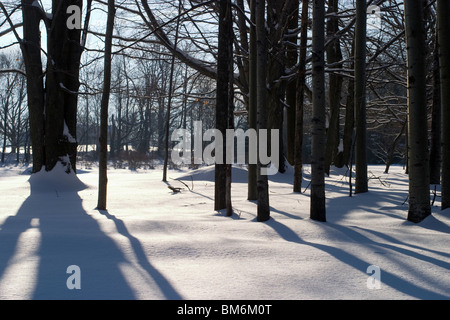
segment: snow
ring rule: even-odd
[[[68,142],[73,143],[77,143],[76,139],[71,135],[68,127],[65,121],[64,120],[63,136],[66,137]]]
[[[247,170],[240,167],[233,168],[232,196],[235,213],[231,218],[213,210],[214,182],[214,166],[192,170],[169,170],[169,184],[183,189],[178,193],[173,193],[161,179],[161,169],[132,171],[111,169],[108,174],[108,211],[96,211],[98,170],[78,169],[78,175],[66,174],[64,166],[58,166],[51,172],[43,171],[29,176],[29,169],[22,167],[2,166],[0,172],[0,299],[248,299],[286,300],[291,299],[450,299],[450,248],[448,244],[450,228],[450,210],[439,211],[440,197],[435,203],[432,215],[419,224],[407,223],[407,178],[401,167],[392,166],[390,174],[383,174],[384,167],[370,166],[370,173],[380,178],[369,180],[370,193],[349,196],[345,171],[334,169],[327,181],[327,222],[322,223],[309,220],[309,187],[304,194],[292,193],[292,168],[282,175],[269,176],[270,189],[271,219],[264,223],[256,222],[256,202],[247,200]],[[79,266],[80,289],[69,289],[70,266]],[[370,289],[368,285],[372,279],[375,266],[379,267],[381,289]],[[304,190],[309,184],[309,169],[305,168]]]

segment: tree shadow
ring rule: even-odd
[[[111,214],[106,210],[99,210],[99,212],[114,223],[118,232],[129,240],[134,253],[137,258],[139,264],[158,285],[160,289],[164,295],[166,299],[173,300],[181,300],[182,296],[177,292],[169,282],[149,261],[140,241],[129,232],[125,224],[122,220]]]
[[[29,181],[31,193],[21,206],[16,215],[8,217],[0,227],[0,284],[5,275],[16,269],[13,273],[25,278],[29,278],[28,288],[29,294],[25,299],[42,300],[70,300],[74,299],[93,300],[99,299],[106,300],[127,300],[136,299],[135,294],[124,275],[120,267],[129,263],[123,253],[113,240],[102,231],[97,221],[83,209],[82,200],[77,193],[85,187],[74,174],[71,181],[59,181],[53,178],[46,182],[32,174]],[[32,245],[20,240],[23,234],[34,228],[35,256],[37,261],[37,268],[27,269],[18,263],[17,254],[22,248]],[[73,264],[80,268],[80,289],[69,289],[67,283],[72,274],[66,269]],[[110,216],[106,216],[115,221],[119,231],[130,239],[140,260],[144,259],[142,248],[137,240],[127,233],[122,225]],[[164,278],[146,263],[141,263],[162,287],[167,288]],[[8,296],[8,292],[2,292],[0,296]],[[21,297],[20,292],[16,295],[12,294],[12,300],[16,296]],[[173,291],[171,297],[178,297]]]
[[[287,226],[272,218],[265,223],[280,235],[285,241],[292,242],[302,245],[310,246],[320,250],[332,256],[338,260],[346,264],[363,273],[365,273],[370,263],[355,255],[340,248],[318,243],[315,243],[303,240],[296,232]],[[394,273],[382,269],[382,276],[381,280],[383,284],[395,289],[408,295],[420,299],[429,299],[448,300],[450,296],[441,294],[437,292],[422,287],[413,281],[409,281]],[[363,243],[367,246],[386,248],[398,251],[400,253],[419,260],[430,262],[442,267],[448,267],[448,263],[427,257],[421,254],[418,254],[411,251],[396,247],[393,245],[388,245],[374,241],[356,231],[344,226],[339,226],[332,224],[332,227],[348,235],[359,244]]]
[[[433,254],[442,256],[445,259],[450,259],[450,253],[440,251],[436,249],[432,249],[414,244],[404,242],[397,239],[389,235],[376,231],[365,228],[354,226],[353,228],[363,231],[376,236],[387,241],[384,243],[375,243],[380,247],[393,250],[403,254],[441,267],[450,270],[450,263],[439,259],[434,258],[418,252],[405,248],[404,247],[409,247],[412,249],[429,252]],[[340,229],[344,232],[346,232],[357,241],[372,241],[369,238],[354,230],[350,233],[348,233],[347,229],[341,226],[333,225],[333,228]]]

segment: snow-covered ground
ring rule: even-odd
[[[159,169],[141,171],[109,170],[108,212],[95,210],[97,198],[97,170],[80,170],[77,177],[63,174],[57,170],[49,174],[26,175],[25,168],[0,167],[0,299],[268,299],[273,300],[296,299],[450,299],[450,210],[439,211],[440,197],[434,203],[433,214],[420,224],[407,223],[407,178],[401,167],[392,167],[390,174],[383,174],[384,167],[371,166],[370,193],[348,197],[348,180],[343,175],[344,171],[335,170],[327,181],[327,223],[309,220],[309,189],[303,194],[292,193],[292,168],[285,174],[270,177],[271,219],[264,223],[256,222],[256,202],[247,200],[246,172],[245,168],[234,168],[232,190],[235,213],[231,218],[213,210],[214,180],[214,167],[204,167],[195,171],[173,170],[169,172],[170,185],[183,188],[180,193],[174,193],[161,181],[162,173]],[[306,167],[304,188],[308,187],[309,175]],[[69,268],[74,265],[79,267],[79,272]],[[176,179],[186,182],[190,190]],[[68,289],[75,284],[82,288]]]

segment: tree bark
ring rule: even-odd
[[[33,0],[22,0],[22,12],[24,24],[23,27],[23,40],[21,43],[21,49],[24,59],[27,78],[27,91],[29,115],[30,131],[31,142],[33,153],[33,173],[39,172],[45,165],[44,128],[45,120],[44,116],[45,104],[44,84],[42,74],[43,67],[41,57],[41,38],[39,25],[42,18],[41,13],[37,7],[32,6]]]
[[[441,206],[442,210],[446,209],[450,207],[450,89],[450,23],[449,19],[450,9],[450,3],[445,0],[438,0],[437,4],[438,18],[439,50],[441,93],[442,123],[443,124],[442,131],[442,201]]]
[[[348,95],[347,93],[345,120],[343,136],[343,155],[342,155],[344,163],[349,167],[353,166],[352,165],[353,157],[354,136],[355,122],[355,112],[354,108],[355,106],[354,99],[355,97],[354,92],[355,86],[355,82],[353,78],[349,78],[347,87]],[[352,55],[354,55],[354,41],[353,39],[352,48]],[[350,68],[353,69],[354,67],[354,60],[352,60]]]
[[[325,105],[325,96],[324,49],[325,38],[324,34],[325,8],[324,0],[314,0],[313,5],[313,46],[312,50],[313,54],[312,65],[313,111],[312,126],[311,182],[311,195],[310,218],[319,221],[326,221],[325,188],[325,170],[324,166],[325,146],[326,131],[325,122],[325,114],[326,110]]]
[[[436,27],[435,46],[433,53],[433,89],[432,112],[431,137],[430,150],[430,184],[440,184],[441,168],[441,147],[442,139],[441,137],[442,133],[441,98],[440,81],[439,58],[439,47],[437,29]]]
[[[219,0],[219,39],[218,48],[216,106],[216,127],[222,135],[222,137],[226,137],[226,130],[229,125],[229,110],[231,103],[230,88],[233,84],[230,81],[230,74],[232,67],[232,34],[230,31],[232,27],[231,4],[231,0]],[[214,206],[215,210],[219,210],[227,208],[227,165],[225,162],[226,156],[226,143],[223,143],[222,149],[223,160],[216,157],[215,172],[215,202]]]
[[[30,117],[30,131],[33,153],[33,172],[37,172],[44,168],[48,171],[52,170],[58,162],[65,165],[67,172],[76,171],[76,160],[77,148],[76,133],[80,59],[83,48],[80,43],[82,32],[80,28],[69,29],[67,25],[67,8],[71,5],[76,5],[82,10],[83,0],[58,1],[52,0],[52,16],[46,15],[43,9],[36,1],[21,0],[24,25],[23,41],[20,41],[22,53],[24,58],[27,77],[27,83],[28,105]],[[41,48],[40,25],[43,20],[47,28],[47,63],[46,70],[44,73],[41,58]]]
[[[330,113],[329,125],[327,132],[327,138],[325,160],[325,171],[328,176],[330,172],[330,166],[334,164],[339,167],[343,167],[343,164],[337,162],[338,148],[340,141],[339,125],[340,111],[340,106],[342,87],[342,76],[330,72],[329,77],[329,90],[328,97]],[[339,0],[333,0],[329,2],[328,13],[332,16],[328,19],[327,26],[327,36],[331,38],[340,30],[338,25],[339,19],[337,16]],[[340,41],[337,37],[326,47],[328,64],[335,64],[337,68],[342,68],[342,54],[340,46]]]
[[[286,104],[289,108],[286,108],[286,159],[290,165],[295,165],[295,135],[296,115],[297,83],[296,78],[287,84],[286,89]],[[286,48],[286,54],[287,68],[293,68],[297,63],[298,58],[297,39],[297,35],[295,38],[289,37],[289,43]],[[298,28],[299,10],[299,0],[292,1],[292,12],[288,22],[288,30],[295,30]]]
[[[265,13],[265,0],[256,0],[255,9],[256,30],[257,38],[257,98],[258,112],[257,116],[258,144],[260,140],[259,137],[261,133],[261,129],[267,129],[267,46],[267,41]],[[258,199],[257,216],[257,221],[262,222],[270,219],[269,195],[268,190],[268,176],[260,173],[263,167],[258,155],[257,180]]]
[[[162,181],[167,182],[167,173],[169,157],[169,144],[170,124],[170,120],[171,110],[173,91],[174,83],[173,85],[174,79],[175,60],[175,56],[176,55],[172,54],[170,70],[169,83],[169,90],[167,110],[166,116],[165,129],[165,140],[164,153],[163,176]],[[175,37],[174,43],[175,51],[178,44],[178,37],[179,31],[180,17],[182,6],[181,0],[179,0],[178,16],[176,24]]]
[[[292,0],[281,1],[277,0],[266,0],[267,6],[267,11],[266,24],[268,29],[267,36],[267,50],[271,53],[267,55],[266,72],[268,90],[267,91],[267,113],[266,120],[268,129],[278,129],[280,132],[279,139],[280,137],[279,150],[274,151],[280,153],[279,170],[280,173],[285,172],[285,162],[283,136],[283,122],[284,104],[286,92],[286,82],[281,79],[285,74],[286,66],[286,42],[284,39],[287,29],[290,14],[292,14]]]
[[[294,175],[293,192],[301,192],[302,178],[303,159],[302,155],[303,151],[303,120],[305,92],[306,64],[308,25],[308,12],[309,14],[308,0],[302,0],[301,29],[300,40],[299,63],[299,68],[296,81],[297,87],[295,122],[295,139],[294,162]]]
[[[408,132],[409,148],[409,203],[408,220],[416,223],[421,221],[431,214],[430,202],[429,179],[429,167],[427,141],[428,143],[426,84],[426,74],[425,65],[426,57],[425,32],[423,20],[423,6],[421,2],[417,1],[405,1],[405,17],[407,52],[407,67],[408,73],[407,77],[408,97],[408,124],[409,128]]]
[[[356,175],[355,178],[355,193],[363,193],[368,192],[367,161],[366,136],[366,57],[366,36],[367,14],[367,9],[366,0],[356,0],[356,15],[355,38],[355,76],[355,119],[356,131],[355,162]]]
[[[46,97],[45,102],[45,148],[46,170],[51,171],[58,161],[66,165],[68,170],[76,171],[76,158],[77,148],[76,135],[78,91],[79,87],[79,71],[82,48],[80,44],[81,38],[81,30],[77,29],[68,30],[67,25],[67,16],[66,12],[69,5],[75,5],[82,9],[82,0],[75,0],[62,2],[56,0],[52,1],[52,16],[51,27],[47,29],[47,70],[45,88]]]
[[[255,4],[256,0],[250,0],[250,7],[252,25],[250,25],[249,66],[249,99],[248,122],[249,129],[257,130],[257,51],[255,19]],[[248,200],[257,200],[257,164],[253,164],[249,163],[248,168]]]
[[[107,200],[107,158],[108,150],[107,152],[108,140],[108,110],[111,85],[111,71],[112,49],[112,39],[114,26],[115,12],[114,0],[108,0],[108,11],[105,44],[103,91],[101,102],[101,117],[99,145],[99,186],[97,210],[106,210]]]

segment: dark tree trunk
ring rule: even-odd
[[[288,107],[286,110],[286,158],[290,165],[295,165],[295,137],[296,115],[297,84],[296,78],[287,84],[286,89],[286,104]],[[286,49],[287,53],[286,54],[287,68],[292,68],[297,64],[298,60],[297,37],[289,36],[289,43]],[[299,0],[292,1],[291,13],[288,23],[288,30],[295,30],[298,28],[299,10]]]
[[[354,103],[354,90],[355,86],[354,79],[349,79],[347,87],[348,94],[347,94],[345,119],[343,137],[343,155],[342,155],[344,163],[349,167],[351,166],[352,162],[353,155],[354,135],[355,118]],[[354,55],[354,42],[352,45],[352,55]],[[351,63],[351,69],[355,68],[353,60]]]
[[[108,132],[108,110],[111,85],[111,71],[112,49],[112,42],[115,14],[114,0],[108,0],[108,14],[106,31],[105,42],[104,73],[103,92],[101,102],[101,117],[99,147],[99,186],[97,210],[106,210],[107,198],[107,153],[108,138],[107,140]]]
[[[439,43],[441,94],[442,122],[443,126],[442,131],[442,204],[441,206],[442,210],[446,209],[450,207],[450,89],[450,22],[449,18],[450,10],[450,5],[449,1],[443,0],[438,0],[438,25]]]
[[[37,7],[32,6],[33,0],[22,0],[23,28],[23,42],[21,42],[21,48],[24,59],[27,77],[27,89],[29,116],[30,131],[31,143],[33,151],[33,172],[39,172],[45,165],[45,152],[44,139],[45,135],[44,126],[45,122],[44,113],[45,107],[44,103],[45,99],[41,57],[41,38],[39,25],[42,18],[42,14]]]
[[[52,0],[52,18],[47,17],[39,5],[35,5],[35,1],[27,0],[22,0],[22,7],[24,26],[23,40],[21,46],[26,68],[28,101],[30,120],[30,130],[33,153],[33,172],[40,171],[44,166],[47,171],[53,170],[57,163],[65,164],[67,172],[76,171],[76,162],[77,144],[76,137],[77,109],[79,81],[79,71],[82,48],[80,44],[81,38],[81,29],[68,29],[67,24],[67,8],[71,5],[75,5],[82,9],[83,0],[58,1]],[[43,20],[47,27],[47,62],[44,87],[44,74],[42,70],[40,29],[39,24]]]
[[[216,114],[216,127],[222,135],[222,137],[226,137],[226,130],[229,125],[229,108],[231,104],[230,88],[233,84],[230,81],[230,74],[232,67],[232,31],[232,23],[231,0],[219,0],[219,37],[218,50],[217,73]],[[223,158],[219,160],[216,156],[215,175],[215,186],[214,209],[219,210],[227,208],[227,169],[227,165],[225,162],[226,156],[226,143],[223,143]]]
[[[69,161],[73,171],[76,171],[76,155],[77,149],[76,134],[77,112],[77,93],[79,86],[79,71],[81,52],[80,39],[81,41],[81,30],[77,29],[70,30],[66,27],[67,17],[66,13],[68,5],[76,5],[81,8],[82,4],[82,0],[66,2],[53,1],[52,8],[53,19],[52,24],[53,26],[48,33],[47,39],[48,56],[46,82],[46,106],[45,113],[46,117],[45,126],[45,144],[46,170],[50,170],[55,166],[57,162],[64,162]],[[64,159],[67,155],[68,159]]]
[[[306,64],[307,44],[308,10],[309,12],[308,0],[302,0],[301,30],[300,39],[299,68],[297,78],[297,94],[296,101],[295,124],[295,139],[294,162],[294,175],[293,192],[301,192],[303,160],[302,156],[303,146],[303,120],[305,92]]]
[[[414,1],[407,1],[405,4],[405,15],[407,58],[408,81],[407,85],[408,89],[408,113],[409,167],[409,203],[408,220],[414,222],[420,222],[426,217],[431,214],[429,182],[429,166],[427,145],[428,141],[427,112],[426,85],[426,72],[425,65],[426,57],[425,32],[423,20],[423,7],[422,3]]]
[[[162,181],[167,182],[167,173],[169,157],[169,147],[170,121],[172,101],[174,82],[175,57],[176,55],[172,54],[169,84],[168,106],[167,107],[165,127],[165,138],[164,155],[163,176]],[[176,31],[174,43],[175,49],[178,43],[178,39],[180,18],[181,11],[182,5],[181,0],[179,1],[178,16],[176,26]]]
[[[312,67],[313,71],[312,75],[313,103],[312,131],[311,178],[311,198],[310,215],[311,219],[319,221],[326,221],[325,188],[325,170],[324,165],[326,130],[325,123],[325,95],[324,50],[325,36],[324,32],[325,10],[325,5],[323,1],[319,0],[314,0],[313,5],[313,52]]]
[[[442,132],[441,127],[442,127],[441,104],[440,76],[439,63],[439,45],[438,41],[437,28],[436,29],[435,46],[433,54],[433,89],[432,112],[431,137],[430,150],[430,184],[440,184],[441,166],[441,146],[442,140],[441,136]]]
[[[328,176],[330,171],[330,166],[334,164],[338,167],[342,167],[343,165],[342,161],[337,161],[338,151],[340,140],[339,122],[340,118],[340,107],[343,77],[334,73],[329,73],[329,91],[328,95],[330,119],[327,134],[327,138],[325,160],[325,170]],[[333,65],[333,68],[342,68],[342,55],[339,38],[336,37],[327,47],[326,51],[327,61],[328,64]],[[339,28],[338,24],[340,19],[337,16],[339,0],[333,0],[329,2],[328,10],[328,14],[334,14],[327,20],[327,36],[331,38],[338,32]]]
[[[356,170],[355,185],[355,193],[364,193],[368,191],[367,164],[366,133],[366,54],[366,39],[367,9],[366,0],[356,0],[356,16],[355,39],[355,76],[355,123],[356,129],[355,164]]]
[[[256,33],[255,22],[255,4],[256,0],[250,0],[251,21],[254,24],[250,26],[249,67],[249,100],[248,123],[249,129],[257,130],[257,51]],[[257,200],[257,164],[248,164],[248,200]]]
[[[258,108],[257,121],[258,137],[261,135],[261,129],[267,129],[267,47],[267,40],[265,12],[265,0],[256,0],[255,12],[257,43],[257,102]],[[261,173],[262,165],[258,155],[257,180],[258,200],[257,217],[257,221],[262,222],[270,219],[269,195],[268,190],[268,176]]]

